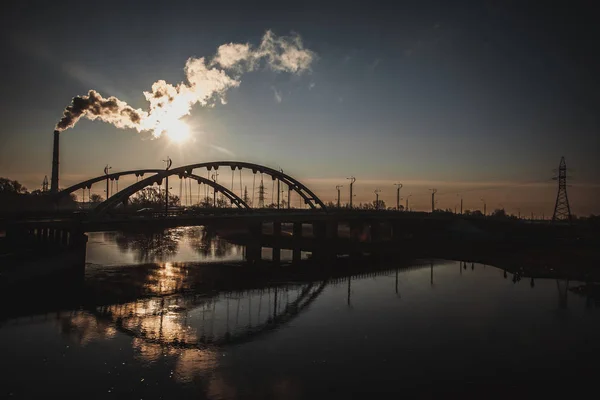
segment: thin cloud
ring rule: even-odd
[[[274,98],[275,100],[278,104],[282,102],[282,95],[280,91],[279,91],[274,87],[272,87],[272,89],[274,93]]]

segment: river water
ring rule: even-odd
[[[381,260],[376,264],[341,264],[332,270],[311,267],[311,273],[284,264],[255,272],[243,263],[244,249],[206,233],[202,228],[182,228],[154,234],[90,233],[84,287],[72,292],[58,287],[39,296],[28,291],[4,301],[0,330],[0,396],[12,398],[76,398],[169,399],[173,398],[216,399],[258,398],[289,399],[387,397],[441,395],[484,396],[538,394],[564,386],[572,395],[589,383],[599,356],[600,312],[598,300],[576,291],[584,283],[518,277],[490,265],[444,260]],[[281,254],[285,262],[292,254]],[[262,254],[269,259],[269,249]]]

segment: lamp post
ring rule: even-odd
[[[400,189],[404,186],[400,183],[396,183],[394,184],[397,188],[397,195],[396,210],[399,211],[400,209]]]
[[[168,173],[166,173],[165,180],[165,216],[166,218],[168,214],[169,190],[168,177]],[[166,163],[166,167],[165,171],[169,170],[172,164],[172,161],[168,156],[167,159],[162,161]]]
[[[430,189],[432,192],[432,200],[431,198],[432,212],[431,210],[432,214],[435,210],[435,194],[437,193],[437,189]]]
[[[346,178],[350,180],[350,196],[349,207],[352,208],[353,196],[353,184],[355,183],[356,179],[356,178],[352,176],[348,178]]]
[[[105,168],[104,167],[104,172],[107,177],[106,180],[106,192],[107,194],[106,196],[107,200],[110,196],[109,189],[109,180],[108,176],[109,174],[109,170],[113,168],[111,167],[107,164]]]
[[[336,185],[337,195],[337,208],[340,208],[340,189],[344,186],[342,185]]]

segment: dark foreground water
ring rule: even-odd
[[[343,263],[333,276],[317,272],[288,274],[284,265],[275,273],[252,276],[242,262],[244,249],[206,235],[201,228],[186,228],[159,235],[90,234],[85,287],[70,294],[63,289],[51,290],[40,299],[26,288],[4,302],[0,330],[0,397],[18,398],[221,399],[251,398],[270,399],[367,398],[442,396],[486,397],[538,395],[566,388],[571,395],[589,386],[594,390],[599,353],[600,315],[597,299],[572,291],[583,283],[515,277],[493,266],[440,260],[385,260],[377,265],[352,266],[353,276],[344,276]]]

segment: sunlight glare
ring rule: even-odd
[[[182,143],[186,141],[190,136],[190,127],[186,123],[180,120],[176,119],[174,120],[168,122],[170,123],[163,123],[161,127],[162,131],[168,137],[170,141],[177,143]]]

